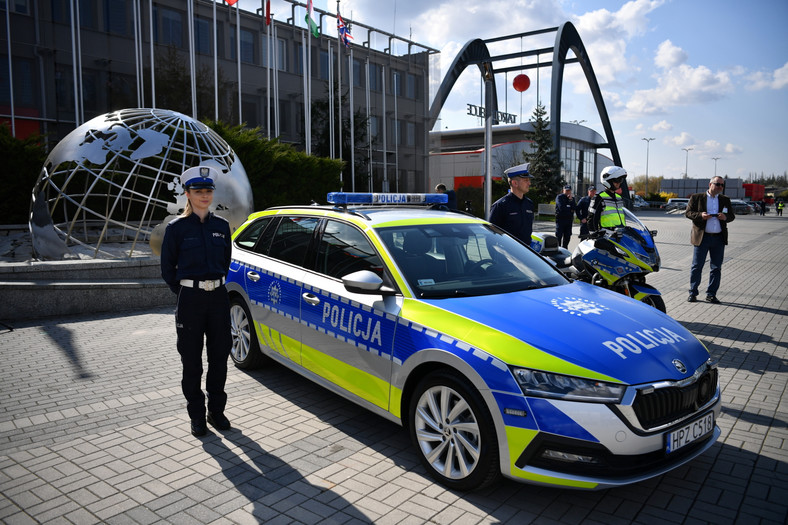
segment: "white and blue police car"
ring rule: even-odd
[[[708,450],[719,436],[720,393],[717,370],[703,344],[676,321],[652,307],[616,293],[569,279],[526,245],[486,221],[441,207],[445,194],[366,194],[330,193],[327,205],[275,207],[252,215],[233,235],[233,259],[226,283],[231,297],[234,342],[231,357],[238,367],[251,368],[271,361],[284,365],[327,388],[408,429],[423,465],[432,476],[451,489],[466,490],[487,486],[502,475],[518,481],[580,489],[601,489],[637,482],[668,472]]]

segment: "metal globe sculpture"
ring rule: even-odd
[[[61,259],[69,256],[72,247],[79,245],[95,258],[114,258],[159,253],[165,227],[186,205],[186,197],[180,183],[180,174],[190,167],[201,165],[214,167],[221,173],[214,195],[212,210],[229,221],[232,231],[241,225],[253,210],[252,191],[244,167],[226,141],[204,124],[178,112],[161,109],[133,108],[104,114],[84,123],[59,142],[47,158],[33,190],[30,225],[34,254],[41,259]],[[123,246],[121,254],[101,248],[110,244]]]

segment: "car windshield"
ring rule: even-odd
[[[562,274],[540,256],[512,237],[486,224],[478,223],[461,224],[435,224],[388,227],[377,230],[379,234],[411,288],[418,297],[427,298],[459,297],[498,294],[565,284],[567,280]]]

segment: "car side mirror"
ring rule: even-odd
[[[368,270],[362,270],[346,275],[341,279],[346,290],[352,293],[369,294],[392,295],[397,292],[393,289],[384,285],[382,278],[373,272]]]
[[[657,232],[659,231],[655,230],[651,230],[650,232],[651,236],[655,238],[657,236]]]

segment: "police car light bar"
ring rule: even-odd
[[[354,204],[379,205],[383,204],[388,205],[425,204],[446,204],[448,201],[448,195],[439,193],[356,193],[332,192],[327,194],[327,202],[331,204],[342,205]]]

